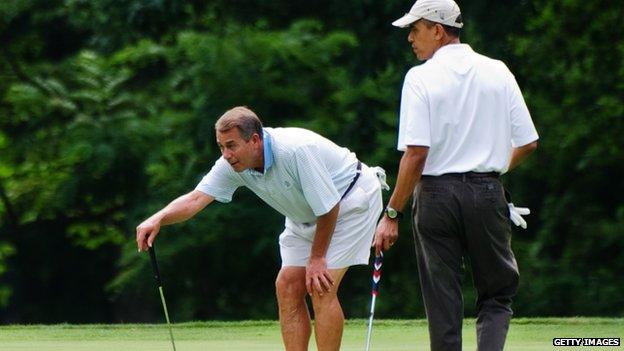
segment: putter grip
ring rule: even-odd
[[[379,285],[381,278],[381,274],[383,262],[383,253],[380,252],[379,256],[376,256],[374,263],[373,277],[372,282],[372,294],[376,296],[377,294],[378,296]]]
[[[162,283],[158,265],[156,258],[155,247],[153,246],[148,249],[149,253],[153,270],[154,277],[158,286],[162,286]]]

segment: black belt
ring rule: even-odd
[[[465,179],[474,178],[499,178],[500,174],[496,172],[474,172],[470,172],[460,173],[447,173],[437,176],[423,175],[422,178],[442,178],[446,177],[451,178]]]
[[[356,169],[356,174],[355,176],[349,185],[347,189],[344,193],[341,198],[341,200],[345,198],[353,187],[359,178],[360,177],[362,165],[360,161],[358,160],[357,166]]]

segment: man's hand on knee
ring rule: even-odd
[[[312,294],[316,293],[320,296],[331,291],[334,284],[334,279],[328,270],[325,258],[311,258],[306,267],[306,287],[308,294],[312,295]]]

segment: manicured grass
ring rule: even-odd
[[[28,326],[20,325],[0,326],[0,351],[79,351],[139,351],[143,350],[158,351],[172,350],[167,329],[165,325],[128,324],[120,325],[36,325]],[[245,321],[241,322],[199,322],[176,324],[173,331],[178,351],[218,350],[239,351],[282,350],[279,326],[276,321]],[[538,319],[514,319],[509,334],[506,350],[589,350],[590,348],[552,347],[553,337],[624,337],[624,318],[540,318]],[[375,320],[371,350],[387,351],[402,350],[428,350],[427,323],[423,320]],[[349,320],[346,325],[342,350],[348,351],[363,350],[366,336],[366,320]],[[476,340],[474,328],[474,320],[466,320],[464,327],[464,350],[476,350]],[[312,340],[310,350],[316,349]],[[621,347],[599,348],[613,350]]]

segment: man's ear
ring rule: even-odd
[[[251,141],[255,144],[253,145],[258,145],[260,144],[262,140],[259,135],[258,133],[254,133],[251,137],[250,141]]]
[[[437,40],[441,40],[443,39],[445,34],[445,30],[444,28],[441,24],[437,23],[435,25],[435,29],[434,38]]]

